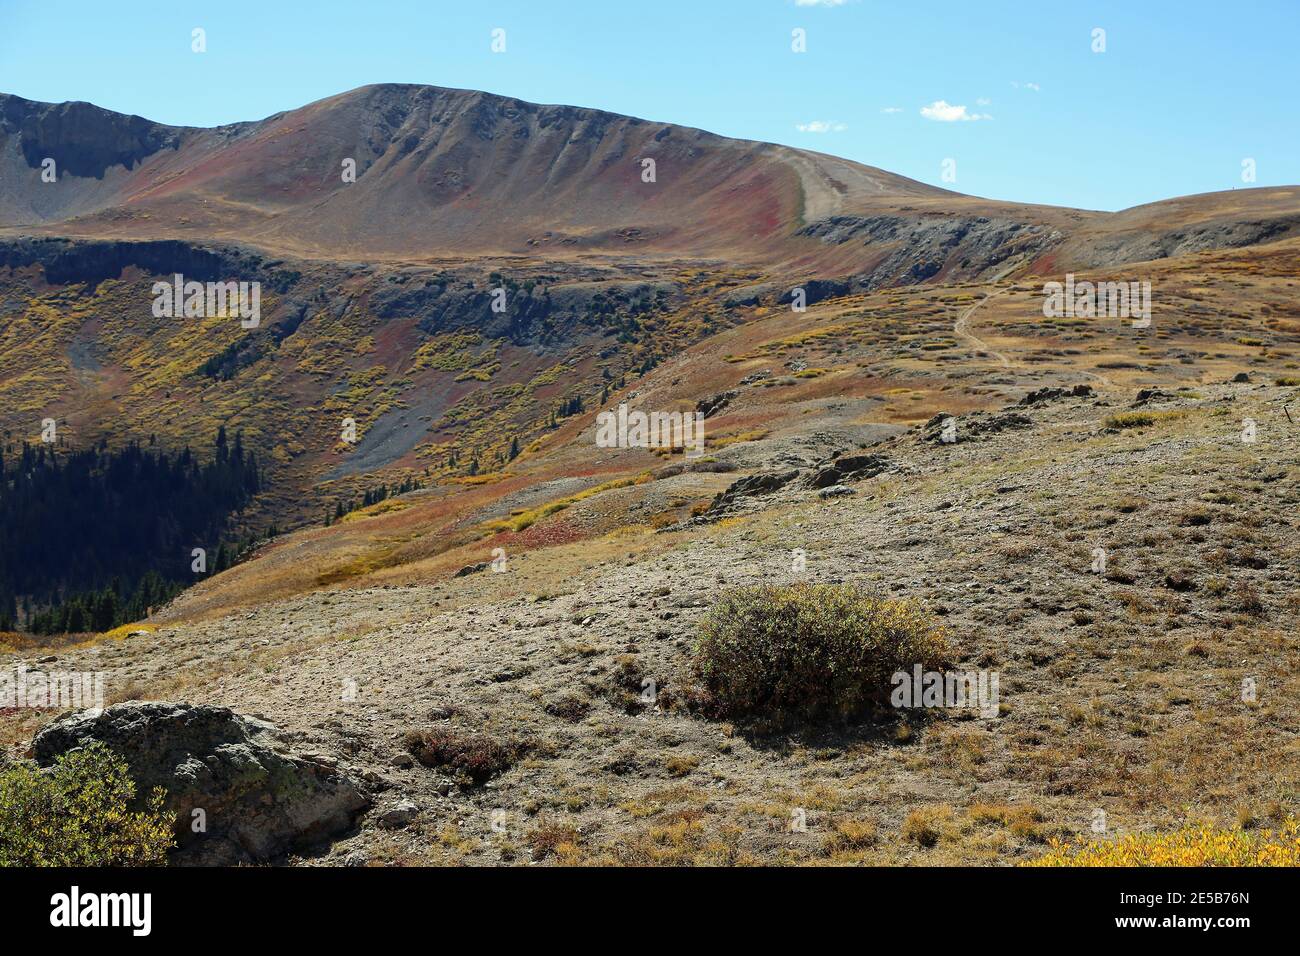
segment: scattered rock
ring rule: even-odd
[[[991,415],[976,412],[968,415],[963,415],[955,431],[955,442],[950,441],[945,443],[961,442],[976,436],[998,433],[1010,429],[1032,428],[1033,420],[1022,414],[1015,412],[1009,412]],[[921,438],[925,441],[935,443],[944,443],[945,422],[956,417],[945,413],[941,413],[932,417],[922,428]]]
[[[387,829],[400,829],[414,821],[419,811],[418,805],[409,800],[403,800],[380,812],[375,820],[380,827]]]
[[[482,562],[465,566],[459,569],[453,576],[457,578],[484,571],[490,567],[490,562]]]
[[[856,494],[855,490],[845,485],[839,484],[822,489],[818,492],[818,496],[823,499],[827,499],[837,497]]]
[[[1010,429],[1032,428],[1033,420],[1024,415],[1012,412],[998,415],[993,415],[986,418],[975,416],[966,426],[967,432],[975,434],[996,433]]]
[[[1148,388],[1146,389],[1141,389],[1137,394],[1132,406],[1136,407],[1159,401],[1170,401],[1178,397],[1157,388]]]

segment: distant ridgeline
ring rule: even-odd
[[[253,535],[232,543],[223,539],[232,519],[260,489],[261,477],[254,454],[244,451],[239,434],[230,445],[223,427],[216,436],[211,462],[201,463],[187,446],[179,455],[134,444],[110,451],[105,443],[82,451],[62,452],[49,445],[6,447],[0,455],[0,630],[13,630],[15,625],[35,633],[101,631],[139,619],[201,577],[233,565],[257,540]],[[202,572],[195,572],[195,548],[203,548]]]

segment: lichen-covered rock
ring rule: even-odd
[[[99,740],[127,761],[140,800],[157,786],[166,789],[169,809],[174,812],[177,847],[172,861],[184,864],[226,865],[267,860],[320,843],[348,829],[371,802],[361,787],[322,757],[294,752],[274,725],[221,707],[164,702],[129,702],[112,706],[100,712],[84,711],[65,716],[35,735],[32,754],[41,766],[51,766],[57,757]]]

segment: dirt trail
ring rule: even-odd
[[[989,294],[963,311],[955,321],[953,327],[953,333],[977,353],[984,353],[995,358],[1003,368],[1012,368],[1013,364],[1004,353],[994,349],[986,342],[970,331],[970,319],[977,309],[992,299],[1011,291],[1010,287]],[[1081,373],[1107,387],[1113,387],[1113,382],[1105,376],[1088,370],[1080,369]]]
[[[1005,354],[994,349],[981,339],[969,331],[969,322],[972,315],[977,309],[991,299],[1001,295],[1010,290],[1004,289],[986,296],[966,309],[954,322],[953,333],[978,353],[985,353],[994,357],[1004,367],[1011,368],[1012,364]]]

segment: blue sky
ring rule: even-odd
[[[0,0],[0,90],[47,102],[76,99],[174,124],[205,125],[255,119],[370,82],[411,82],[480,89],[533,101],[587,106],[832,153],[966,193],[1013,200],[1112,210],[1177,195],[1242,187],[1242,160],[1254,159],[1258,186],[1300,183],[1300,0],[1128,0],[1124,2],[851,0],[333,0],[244,2]],[[206,30],[207,53],[191,53],[192,28]],[[807,52],[792,52],[792,29],[806,30]],[[505,29],[506,52],[491,52],[492,29]],[[942,163],[956,160],[956,183],[941,182]],[[1105,53],[1092,52],[1094,28],[1105,29]]]

